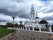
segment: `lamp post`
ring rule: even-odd
[[[13,25],[14,27],[14,21],[15,17],[12,17],[13,21]],[[13,31],[12,31],[12,37],[13,35]],[[13,30],[13,26],[12,28],[12,29]]]
[[[14,23],[15,17],[11,17],[13,18],[13,25]],[[16,28],[14,26],[15,30],[15,35],[16,33]],[[18,39],[17,38],[16,34],[14,37],[16,37],[16,39],[14,40]],[[12,34],[13,36],[13,33]]]
[[[13,23],[14,25],[14,21],[15,17],[11,17],[13,18]]]

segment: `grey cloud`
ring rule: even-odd
[[[0,13],[4,13],[4,15],[15,16],[16,17],[17,16],[21,17],[21,18],[29,18],[28,12],[26,12],[26,10],[23,9],[27,9],[25,8],[24,4],[20,4],[20,2],[24,2],[24,0],[5,0],[5,1],[0,0],[1,3],[0,4],[1,6],[0,6]],[[10,10],[8,10],[9,8]],[[11,10],[11,9],[13,9]],[[2,5],[1,4],[2,4]],[[13,10],[13,11],[12,11]]]
[[[18,16],[22,18],[29,18],[29,16],[26,11],[25,13],[25,10],[18,10],[17,12],[13,12],[5,9],[0,9],[0,13],[4,13],[4,15],[15,16],[15,17]]]
[[[53,20],[53,16],[49,16],[51,17],[44,17],[44,19],[49,20]]]
[[[15,0],[18,2],[24,2],[24,0]]]
[[[49,10],[44,12],[45,13],[49,13],[53,12],[53,9]]]
[[[51,17],[47,17],[43,18],[47,21],[48,21],[48,22],[51,26],[53,24],[53,20],[52,16]]]
[[[29,14],[30,14],[30,12],[28,13],[29,10],[24,10],[26,9],[29,8],[29,5],[32,5],[30,4],[30,1],[28,3],[24,3],[24,2],[27,2],[23,0],[14,0],[14,1],[13,0],[5,0],[8,1],[7,3],[4,0],[1,2],[1,0],[0,0],[1,4],[0,4],[0,13],[4,13],[4,15],[14,16],[17,17],[17,16],[22,18],[29,18]],[[49,1],[45,1],[43,0],[44,3],[43,5],[45,5],[45,6],[40,5],[38,9],[39,10],[39,12],[44,12],[44,13],[52,12],[53,11],[53,9],[46,11],[47,8],[46,9],[40,10],[42,7],[45,7],[45,6],[47,7],[46,5],[49,5],[50,3]],[[48,17],[44,19],[50,20],[51,19],[52,20],[52,18]],[[8,8],[12,9],[12,10],[8,10]],[[28,5],[27,8],[26,8],[26,4]],[[23,4],[20,4],[20,3],[23,3]],[[2,20],[2,21],[5,21],[5,20]],[[14,10],[14,8],[16,9]],[[11,3],[12,3],[12,6]],[[29,3],[29,5],[28,4]],[[20,6],[18,7],[18,6]],[[19,9],[17,10],[17,9]],[[28,0],[27,1],[28,1]],[[5,2],[5,3],[4,2]],[[42,2],[41,2],[42,3]],[[1,5],[2,4],[2,5]],[[12,11],[13,10],[13,11]],[[49,19],[50,18],[50,19]]]
[[[0,22],[11,22],[8,20],[0,20]]]

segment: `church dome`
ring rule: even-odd
[[[43,20],[40,21],[39,24],[48,24],[48,22],[43,19]]]
[[[39,20],[39,17],[35,17],[36,20],[38,18]]]

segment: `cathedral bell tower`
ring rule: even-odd
[[[30,18],[31,20],[35,20],[35,11],[33,7],[33,3],[31,7],[31,11],[30,14],[31,12],[30,16],[32,16]]]

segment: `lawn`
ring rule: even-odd
[[[6,35],[7,35],[13,31],[15,30],[11,30],[6,28],[0,28],[0,38]]]

